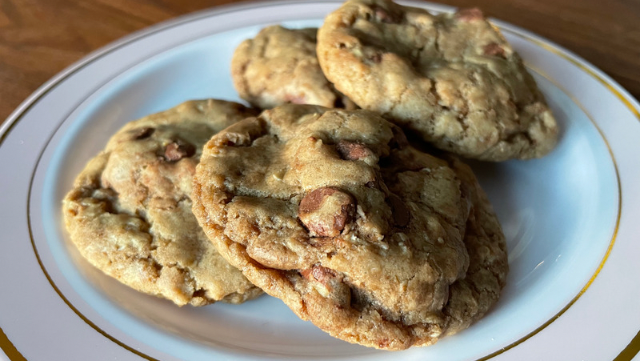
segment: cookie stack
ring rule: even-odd
[[[169,299],[179,305],[204,305],[220,300],[239,304],[263,292],[281,299],[297,315],[336,337],[354,343],[392,351],[427,345],[467,327],[485,314],[498,299],[508,271],[506,243],[495,213],[470,168],[459,160],[458,156],[493,161],[539,157],[552,150],[558,136],[555,120],[522,61],[496,29],[476,9],[434,16],[421,9],[400,6],[387,0],[351,0],[326,18],[322,28],[292,30],[272,25],[238,46],[232,62],[232,76],[239,95],[262,112],[233,103],[214,100],[193,101],[127,124],[87,166],[64,201],[65,223],[78,250],[96,267],[137,290]]]

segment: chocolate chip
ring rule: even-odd
[[[340,140],[335,146],[338,152],[342,159],[349,160],[360,160],[365,158],[374,154],[367,146],[359,142],[356,142],[344,140]]]
[[[504,58],[505,58],[505,50],[499,44],[495,43],[488,43],[490,44],[485,45],[483,49],[485,55],[494,56],[498,56]]]
[[[150,127],[144,127],[136,129],[135,129],[131,131],[133,134],[133,138],[134,140],[138,140],[147,138],[153,134],[155,130],[154,128]]]
[[[405,227],[409,223],[410,219],[410,212],[408,208],[402,200],[401,198],[394,194],[391,194],[388,198],[390,204],[392,209],[394,222],[397,226],[401,227]]]
[[[484,19],[484,15],[480,9],[476,8],[471,8],[467,9],[462,9],[457,12],[456,15],[457,18],[463,21],[472,21],[477,20]]]
[[[165,148],[164,156],[167,161],[177,161],[183,158],[190,157],[195,154],[195,147],[191,144],[180,141],[176,141],[168,144]]]
[[[312,268],[308,268],[308,269],[301,270],[300,273],[302,277],[308,280],[311,280],[312,278],[311,271],[312,273]]]
[[[299,207],[299,213],[307,213],[312,212],[320,208],[320,206],[325,197],[330,196],[339,191],[337,189],[328,187],[324,187],[315,190],[307,194],[302,200]],[[311,140],[316,138],[310,137]]]
[[[316,265],[311,268],[302,270],[301,269],[300,273],[304,278],[310,281],[314,280],[319,282],[325,285],[328,285],[331,278],[336,277],[336,275],[334,271],[328,268],[318,265]]]
[[[355,201],[351,195],[337,189],[329,187],[324,187],[309,192],[302,200],[299,205],[298,216],[301,221],[307,228],[311,236],[330,237],[335,237],[339,235],[346,225],[352,219],[355,212]]]

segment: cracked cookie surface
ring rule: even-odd
[[[444,311],[453,284],[465,277],[469,266],[469,256],[463,240],[470,207],[463,184],[447,162],[419,151],[409,145],[401,130],[375,113],[363,110],[347,111],[307,105],[285,105],[263,112],[260,116],[243,120],[217,134],[206,144],[194,178],[194,214],[219,252],[251,281],[270,295],[280,298],[302,319],[309,320],[326,332],[345,341],[383,349],[394,350],[433,343],[447,332],[451,317]]]
[[[317,28],[289,29],[274,25],[261,30],[255,38],[245,40],[236,49],[233,56],[231,66],[231,72],[234,85],[240,96],[255,106],[265,109],[288,103],[322,105],[320,106],[352,109],[356,108],[354,103],[334,88],[324,75],[318,63],[316,55],[316,40]]]
[[[168,299],[179,305],[201,306],[220,300],[237,304],[262,293],[218,254],[199,226],[191,210],[192,177],[201,154],[201,147],[214,133],[254,113],[240,104],[216,100],[187,101],[174,108],[128,123],[111,138],[103,151],[91,160],[76,179],[73,190],[68,193],[63,202],[64,219],[71,239],[82,255],[94,266],[123,283],[139,291]]]
[[[362,108],[376,111],[441,149],[466,157],[492,161],[501,161],[514,158],[525,159],[540,157],[551,151],[557,142],[558,126],[535,82],[524,66],[521,59],[496,28],[491,25],[478,9],[466,9],[453,14],[432,15],[423,9],[402,6],[387,0],[349,0],[327,17],[318,34],[318,59],[326,76],[337,88]]]

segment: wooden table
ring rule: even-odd
[[[132,32],[173,17],[235,1],[231,0],[0,0],[0,124],[31,93],[55,74],[93,50]],[[463,7],[478,6],[488,15],[528,29],[569,49],[609,74],[636,97],[640,99],[640,0],[435,0],[442,3]]]

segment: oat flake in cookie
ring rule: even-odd
[[[423,9],[401,6],[388,0],[350,0],[328,16],[318,34],[318,59],[326,76],[338,89],[363,108],[379,112],[437,147],[466,157],[492,161],[541,157],[551,151],[557,142],[558,132],[557,124],[535,82],[524,66],[521,59],[496,28],[491,25],[477,9],[462,10],[454,14],[432,15]]]
[[[355,104],[335,89],[322,72],[316,56],[316,28],[294,29],[287,29],[275,24],[261,30],[255,38],[246,40],[240,44],[234,53],[231,65],[231,71],[234,85],[240,96],[255,106],[265,109],[288,103],[322,105],[320,106],[352,109],[356,108]]]
[[[168,299],[179,305],[201,306],[220,300],[233,303],[239,303],[256,296],[261,292],[220,256],[208,240],[191,212],[191,200],[192,178],[204,143],[216,132],[252,114],[250,110],[239,104],[216,100],[188,101],[169,110],[128,123],[110,139],[105,150],[92,159],[76,179],[73,190],[68,193],[63,202],[63,209],[66,226],[73,242],[83,256],[94,266],[123,283],[139,291]]]
[[[375,113],[363,110],[347,111],[307,105],[285,105],[262,113],[259,117],[245,119],[217,134],[206,144],[194,178],[194,214],[219,252],[251,281],[270,295],[280,298],[302,319],[309,320],[331,335],[350,342],[388,350],[399,350],[415,345],[431,345],[447,332],[452,318],[445,310],[453,284],[465,277],[469,264],[469,256],[463,240],[470,207],[463,184],[447,162],[418,151],[409,145],[401,130]]]

